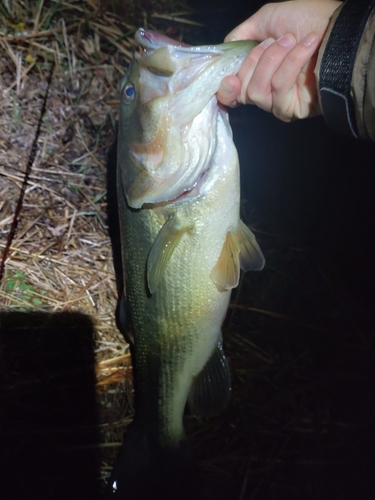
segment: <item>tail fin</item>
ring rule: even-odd
[[[186,441],[175,447],[164,448],[156,443],[136,425],[132,424],[129,428],[118,456],[111,476],[104,493],[105,500],[111,499],[116,500],[142,500],[156,497],[165,500],[184,500],[199,499],[200,482],[197,465],[192,458],[192,454]]]

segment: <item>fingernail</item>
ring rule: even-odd
[[[314,44],[317,40],[318,39],[318,35],[315,33],[311,33],[305,37],[302,42],[303,45],[307,47],[308,47]]]
[[[269,47],[273,42],[274,44],[275,39],[271,38],[267,38],[267,39],[260,43],[260,46],[264,48],[265,49]]]
[[[293,35],[289,34],[286,34],[278,39],[277,42],[279,45],[285,48],[289,48],[295,45],[296,41]]]

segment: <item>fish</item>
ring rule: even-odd
[[[239,162],[226,108],[218,103],[216,96],[221,81],[226,75],[236,74],[255,42],[239,41],[207,46],[190,46],[150,30],[139,29],[135,36],[138,48],[121,84],[117,161],[117,191],[125,290],[125,299],[122,314],[130,324],[135,385],[135,416],[125,438],[106,491],[108,496],[115,495],[119,498],[139,498],[156,490],[161,498],[190,498],[187,492],[194,470],[182,420],[186,405],[195,417],[209,417],[219,414],[228,403],[231,392],[230,370],[223,348],[221,327],[228,308],[231,290],[238,285],[241,270],[262,270],[265,260],[254,235],[240,219],[240,189]],[[169,470],[169,479],[161,482]]]

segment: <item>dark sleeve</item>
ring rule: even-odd
[[[356,137],[375,141],[375,0],[346,0],[334,13],[320,49],[315,71],[318,82],[320,105],[327,123],[338,132]]]

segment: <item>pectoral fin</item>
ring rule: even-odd
[[[150,251],[147,262],[147,281],[149,290],[152,295],[154,293],[166,268],[167,264],[180,240],[183,235],[190,227],[188,226],[181,226],[175,217],[171,216],[164,225],[159,232]]]
[[[220,291],[225,291],[234,288],[238,285],[240,276],[240,269],[245,271],[250,270],[261,270],[264,266],[265,261],[262,253],[253,233],[241,220],[238,229],[234,232],[228,232],[219,258],[211,272],[210,277]]]
[[[211,272],[210,277],[217,287],[219,291],[224,291],[232,289],[238,285],[240,273],[239,248],[235,234],[235,233],[228,232],[219,258]]]
[[[215,416],[223,410],[229,401],[231,393],[231,384],[229,366],[223,350],[221,342],[219,342],[215,348],[213,353],[201,372],[195,378],[192,383],[188,398],[188,403],[191,413],[198,417],[208,417]]]

